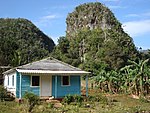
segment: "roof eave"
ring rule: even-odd
[[[90,72],[84,71],[58,71],[44,70],[28,70],[20,69],[16,69],[18,72],[23,73],[28,73],[33,74],[31,73],[36,74],[36,73],[43,74],[70,74],[74,75],[81,74],[81,75],[90,74]]]
[[[17,68],[13,68],[11,69],[10,69],[2,73],[4,75],[10,74],[11,73],[15,71],[16,69]]]

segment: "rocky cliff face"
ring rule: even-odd
[[[132,39],[128,34],[124,32],[121,26],[121,24],[110,10],[102,4],[98,2],[94,2],[96,3],[86,3],[76,7],[74,11],[73,12],[68,14],[66,21],[67,27],[66,34],[66,38],[69,42],[69,49],[67,50],[69,54],[68,56],[72,58],[73,59],[77,59],[73,61],[76,61],[78,65],[80,61],[82,65],[85,63],[87,65],[89,63],[88,67],[92,66],[98,62],[103,62],[111,69],[118,69],[126,65],[128,59],[135,59],[136,57],[137,51],[134,44]],[[93,62],[93,64],[90,63]]]
[[[117,20],[111,11],[106,7],[102,4],[98,2],[94,3],[86,3],[75,8],[75,10],[71,13],[69,13],[66,20],[67,26],[67,36],[70,37],[82,29],[86,29],[85,28],[92,30],[93,29],[101,28],[103,30],[112,29],[116,29],[116,31],[120,30],[122,31],[121,25]]]

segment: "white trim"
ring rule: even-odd
[[[70,81],[70,75],[65,75],[61,76],[61,86],[65,87],[66,86],[71,86]],[[63,76],[68,76],[69,78],[69,85],[63,85]]]
[[[24,73],[42,73],[47,74],[45,73],[52,74],[90,74],[90,72],[82,71],[56,71],[42,70],[29,70],[19,69],[15,69],[19,72]]]

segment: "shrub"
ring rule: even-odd
[[[70,95],[65,96],[63,100],[64,103],[71,104],[69,103],[73,102],[73,95],[68,94]]]
[[[102,95],[97,95],[93,96],[88,96],[87,99],[88,101],[97,102],[108,103],[108,101],[107,97],[106,97]]]
[[[3,101],[4,101],[7,96],[7,91],[1,84],[0,87],[0,100]]]
[[[150,102],[146,97],[142,96],[140,96],[139,100],[142,102],[146,103],[150,103]]]
[[[68,95],[64,97],[63,102],[69,104],[72,102],[76,102],[81,104],[83,100],[83,97],[80,95]]]
[[[83,97],[79,95],[74,95],[73,98],[75,102],[82,103],[83,101]]]
[[[39,97],[36,95],[30,92],[26,92],[24,96],[24,97],[28,102],[29,106],[28,111],[31,112],[35,105],[39,104]]]
[[[49,103],[47,107],[49,108],[53,108],[54,107],[54,103]]]
[[[0,101],[11,101],[15,99],[14,96],[15,95],[10,92],[7,92],[6,88],[3,87],[5,86],[0,85]]]
[[[76,102],[80,108],[80,106],[81,106],[84,99],[83,98],[81,95],[74,95],[73,98],[74,98],[74,102]]]

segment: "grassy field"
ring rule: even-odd
[[[147,102],[141,99],[135,99],[128,95],[117,94],[117,95],[106,94],[102,94],[96,90],[90,90],[89,92],[89,96],[91,96],[91,95],[97,99],[100,99],[100,101],[98,102],[94,100],[87,100],[81,103],[79,103],[73,102],[68,105],[69,104],[64,104],[63,101],[61,106],[57,107],[53,105],[55,104],[44,102],[42,102],[38,105],[34,107],[33,112],[34,113],[77,113],[75,112],[82,113],[150,113],[150,102]],[[6,101],[4,102],[0,102],[0,113],[27,113],[27,107],[28,109],[27,103],[26,105],[24,101],[22,104],[12,101]]]

